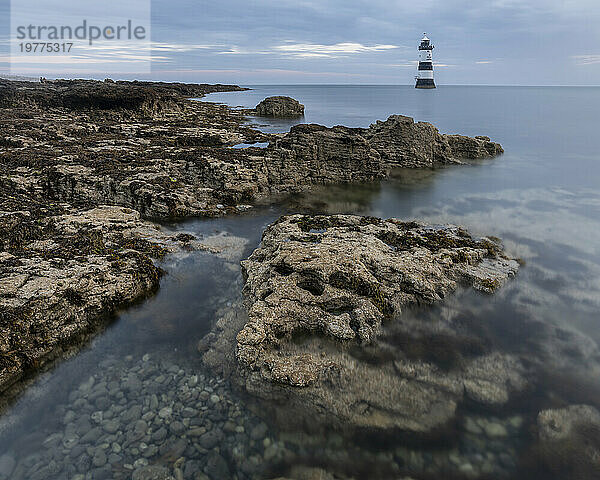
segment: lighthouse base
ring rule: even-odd
[[[416,83],[415,88],[428,89],[432,89],[436,88],[436,86],[433,79],[427,79],[419,78]]]

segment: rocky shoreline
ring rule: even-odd
[[[201,216],[210,217],[246,211],[257,201],[317,184],[374,180],[385,177],[393,166],[432,166],[436,163],[453,163],[464,157],[494,156],[503,150],[488,139],[442,136],[430,124],[415,124],[405,117],[396,117],[367,129],[327,128],[314,125],[296,127],[287,135],[271,136],[243,126],[243,115],[224,106],[188,100],[211,92],[241,90],[238,86],[72,80],[37,83],[0,81],[0,189],[0,286],[0,392],[8,388],[28,372],[38,368],[62,347],[100,324],[115,311],[152,293],[158,286],[161,272],[153,260],[181,248],[202,248],[192,237],[170,238],[148,220]],[[268,148],[229,149],[223,147],[260,141],[271,141]],[[418,145],[434,139],[436,150],[423,158]],[[396,141],[394,135],[405,139],[395,149],[387,143]]]
[[[600,354],[595,344],[581,335],[539,322],[528,353],[501,347],[479,319],[453,321],[434,314],[417,319],[405,313],[412,308],[432,308],[464,290],[489,296],[516,275],[520,265],[495,238],[476,238],[460,227],[350,215],[287,215],[267,227],[260,246],[242,263],[244,300],[221,308],[211,332],[198,342],[203,368],[197,356],[188,364],[153,353],[103,361],[100,370],[79,385],[57,409],[56,425],[21,438],[22,445],[0,455],[0,478],[45,478],[163,480],[248,479],[421,478],[514,478],[515,473],[589,479],[600,470],[600,417],[591,394],[573,377],[547,395],[541,386],[548,370],[581,371],[596,379],[600,371]],[[162,257],[199,249],[224,256],[231,246],[226,238],[165,229],[154,221],[244,213],[258,203],[316,186],[384,179],[396,168],[432,168],[502,154],[502,147],[487,138],[440,134],[434,126],[396,114],[365,129],[298,124],[285,134],[269,135],[243,125],[247,112],[190,99],[212,92],[240,90],[237,86],[77,80],[35,84],[0,81],[0,392],[5,397],[28,373],[38,371],[73,344],[94,334],[121,308],[148,297],[160,287]],[[251,113],[298,114],[301,105],[278,100]],[[268,143],[267,148],[226,148],[255,142]]]

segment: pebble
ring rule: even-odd
[[[133,464],[133,468],[136,469],[147,466],[149,462],[148,461],[146,458],[138,458]]]
[[[101,429],[99,427],[95,427],[91,429],[88,432],[80,438],[80,442],[88,444],[86,443],[92,444],[96,442],[100,437],[102,433]]]
[[[101,467],[105,465],[107,461],[107,458],[105,452],[101,448],[97,448],[94,455],[92,460],[92,464],[96,467]]]
[[[261,422],[252,429],[250,433],[250,437],[254,440],[258,440],[262,439],[267,435],[268,429],[267,425],[263,422]]]
[[[153,465],[154,466],[142,466],[138,468],[134,471],[132,476],[132,480],[171,480],[172,476],[170,475],[170,471],[165,467]]]
[[[464,427],[467,432],[477,435],[481,435],[483,432],[482,428],[470,417],[466,417],[465,420]]]
[[[490,422],[485,425],[484,429],[487,436],[491,438],[506,437],[508,434],[506,427],[500,423]]]
[[[171,423],[169,428],[171,433],[175,435],[179,435],[185,431],[185,426],[179,421],[175,421]]]
[[[167,435],[167,431],[165,427],[161,427],[152,434],[152,440],[160,443],[161,442],[165,439]]]
[[[169,418],[172,414],[172,408],[170,407],[165,407],[161,409],[160,410],[158,416],[163,419]]]
[[[139,356],[128,365],[117,363],[109,364],[103,372],[89,378],[69,396],[69,402],[57,408],[58,431],[40,429],[45,448],[24,459],[11,453],[0,456],[0,480],[44,480],[48,478],[65,478],[89,480],[118,478],[111,465],[119,465],[119,478],[139,480],[155,480],[151,472],[164,474],[168,480],[198,480],[231,478],[230,467],[238,479],[261,478],[265,463],[286,460],[291,453],[305,456],[314,454],[312,448],[318,448],[321,456],[341,464],[349,461],[346,440],[340,435],[310,437],[311,444],[297,448],[298,437],[293,435],[271,438],[267,424],[254,416],[231,394],[227,383],[172,364],[153,353]],[[394,455],[386,450],[372,457],[378,463],[392,463],[399,474],[400,468],[432,474],[449,468],[468,477],[485,474],[493,478],[501,477],[497,474],[515,468],[515,451],[511,453],[508,434],[523,426],[524,419],[520,416],[502,419],[474,415],[465,417],[464,431],[459,447],[453,450],[431,452],[397,448]],[[168,462],[170,469],[165,469],[160,465]]]
[[[222,479],[229,478],[230,474],[228,465],[221,455],[213,451],[209,456],[207,461],[206,471],[210,478],[217,479]]]
[[[90,417],[94,423],[98,424],[102,423],[103,419],[103,411],[95,411],[97,412],[93,412]]]
[[[110,433],[114,433],[118,431],[119,427],[120,426],[118,421],[116,420],[109,420],[103,424],[103,428],[105,432]]]
[[[202,447],[206,449],[211,449],[215,447],[219,443],[220,439],[219,435],[215,431],[211,431],[206,433],[200,437],[199,442]]]
[[[520,429],[523,424],[523,417],[519,416],[515,416],[508,419],[509,423],[512,427],[516,429]]]
[[[68,434],[64,436],[62,441],[63,447],[69,450],[73,448],[79,441],[79,436],[75,434]]]

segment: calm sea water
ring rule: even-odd
[[[222,234],[241,239],[229,258],[217,258],[201,252],[169,257],[164,266],[169,271],[157,296],[119,315],[114,323],[76,354],[37,378],[0,418],[0,478],[11,467],[10,479],[131,478],[131,470],[147,464],[165,466],[186,478],[272,478],[298,460],[346,474],[350,464],[356,478],[396,478],[402,473],[421,479],[441,475],[471,478],[512,478],[531,440],[530,431],[539,408],[584,402],[600,406],[600,380],[590,377],[567,393],[558,385],[558,377],[539,384],[536,391],[506,412],[462,412],[471,427],[454,442],[433,447],[354,443],[327,431],[318,439],[275,431],[247,408],[246,400],[202,368],[195,343],[211,329],[219,311],[238,298],[242,283],[237,263],[258,245],[263,228],[285,211],[343,212],[460,224],[475,234],[500,236],[510,254],[526,260],[518,276],[492,297],[461,291],[434,308],[405,312],[419,319],[466,317],[485,326],[500,347],[524,355],[538,356],[551,329],[572,330],[592,342],[600,342],[600,155],[598,148],[600,88],[472,87],[446,86],[423,91],[403,86],[256,86],[250,91],[209,95],[205,100],[251,108],[268,95],[290,95],[306,105],[304,122],[365,127],[396,112],[435,124],[442,132],[489,136],[502,144],[506,152],[502,157],[434,171],[401,171],[389,180],[372,184],[315,188],[310,194],[291,197],[283,205],[258,208],[249,215],[210,221],[196,220],[165,227],[205,235]],[[248,122],[266,131],[284,132],[295,122],[252,119]],[[506,436],[485,436],[489,425],[505,428]],[[577,376],[577,359],[564,374]],[[552,478],[540,470],[539,478]]]

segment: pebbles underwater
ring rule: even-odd
[[[274,445],[267,427],[260,419],[244,410],[222,379],[208,377],[182,368],[174,363],[157,360],[147,354],[135,360],[129,355],[123,363],[114,359],[103,361],[101,373],[91,376],[69,395],[67,404],[58,405],[53,412],[46,412],[57,419],[53,430],[35,430],[19,439],[19,449],[0,457],[0,478],[36,480],[49,479],[98,480],[131,478],[135,480],[229,478],[235,474],[235,478],[250,478],[258,474],[266,450],[265,444]]]
[[[457,447],[436,451],[395,447],[372,452],[350,444],[334,432],[324,435],[314,435],[272,432],[263,420],[248,410],[226,380],[180,366],[172,361],[146,354],[139,357],[111,358],[102,362],[100,372],[90,376],[68,395],[68,402],[57,406],[47,414],[55,419],[52,426],[22,434],[12,450],[0,456],[0,480],[44,480],[57,479],[90,480],[126,479],[141,480],[164,480],[247,479],[270,478],[298,463],[364,465],[376,465],[379,470],[397,474],[408,471],[416,473],[459,472],[474,477],[484,473],[507,477],[518,461],[515,446],[523,425],[521,416],[504,419],[467,416],[462,427],[465,433]]]

